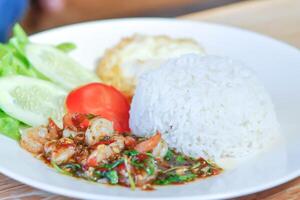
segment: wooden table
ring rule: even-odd
[[[194,13],[180,18],[195,20],[202,20],[206,21],[232,25],[262,33],[287,42],[299,48],[300,48],[300,0],[257,0],[253,1],[248,1],[227,6],[198,13]],[[0,174],[0,200],[9,199],[36,200],[42,199],[55,200],[69,199],[68,198],[41,191],[25,185]],[[300,199],[300,178],[285,184],[269,190],[255,194],[239,198],[241,200],[259,199],[270,200],[277,200],[284,199],[295,200]]]

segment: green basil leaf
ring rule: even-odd
[[[110,184],[117,184],[118,182],[119,177],[118,176],[117,172],[114,170],[110,170],[112,171],[109,171],[105,173],[105,177],[109,180]]]

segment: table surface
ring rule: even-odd
[[[194,13],[179,17],[181,18],[193,20],[213,22],[235,26],[251,30],[268,35],[291,44],[292,45],[300,48],[300,0],[254,0],[244,2],[196,13]],[[4,200],[5,199],[40,200],[38,199],[57,200],[68,199],[68,198],[45,192],[20,183],[0,174],[0,199]],[[239,198],[239,200],[261,199],[268,200],[275,200],[284,199],[295,200],[300,199],[300,178],[299,178],[269,190],[254,194]]]

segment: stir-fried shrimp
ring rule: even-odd
[[[162,159],[165,157],[168,151],[168,147],[167,143],[163,140],[162,139],[154,149],[153,148],[152,154],[154,157]]]
[[[129,149],[133,149],[137,144],[137,143],[136,139],[131,136],[126,136],[125,139],[125,146]]]
[[[112,122],[103,118],[97,117],[92,120],[91,119],[90,125],[86,131],[86,143],[91,146],[92,145],[96,144],[100,139],[106,136],[110,136],[113,135],[114,131],[113,124]]]
[[[46,138],[47,140],[58,139],[60,138],[62,134],[62,130],[58,127],[52,119],[49,119],[48,128],[47,126],[48,131],[48,135],[47,133]]]
[[[113,155],[113,151],[112,150],[109,146],[103,144],[99,144],[96,149],[92,152],[88,158],[87,163],[87,165],[91,167],[95,167],[99,165],[100,162],[104,163],[108,161],[106,160],[109,158]]]
[[[119,153],[124,149],[125,145],[125,138],[123,136],[119,135],[114,135],[116,136],[112,136],[112,140],[114,141],[113,143],[109,144],[110,147],[114,153]]]
[[[49,138],[48,131],[46,127],[38,127],[34,128],[28,128],[21,131],[21,139],[20,143],[23,148],[32,153],[37,154],[42,152],[43,150],[43,145],[47,142],[47,138]]]
[[[154,185],[162,185],[183,183],[191,181],[197,178],[202,178],[215,175],[220,173],[221,169],[209,162],[201,158],[195,159],[176,152],[168,147],[167,143],[163,140],[159,132],[148,138],[137,137],[128,133],[120,133],[114,130],[112,122],[106,119],[100,117],[74,113],[68,114],[63,118],[63,128],[61,129],[50,119],[48,126],[42,126],[35,128],[30,128],[22,130],[21,143],[21,147],[43,159],[64,174],[70,174],[77,177],[102,183],[117,184],[133,188],[138,187],[145,189],[150,189]]]
[[[106,142],[109,144],[103,144],[103,142],[100,142],[100,143],[96,148],[91,154],[88,159],[87,164],[90,166],[96,166],[100,164],[101,163],[106,163],[112,158],[122,151],[124,149],[125,145],[125,138],[122,136],[114,135],[116,136],[112,136],[110,140]]]
[[[83,132],[79,132],[68,129],[64,129],[62,135],[63,133],[63,137],[67,137],[68,138],[72,137],[73,138],[77,136],[79,134]]]
[[[154,178],[155,180],[156,174],[156,173],[152,175],[149,175],[146,171],[142,171],[140,172],[136,174],[135,173],[134,179],[135,177],[135,182],[138,187],[142,187],[142,186],[147,184],[151,182]]]
[[[49,142],[45,144],[45,153],[49,155],[50,160],[51,158],[51,162],[53,162],[57,164],[61,164],[68,161],[75,153],[75,145],[74,141],[68,138],[62,138],[56,141],[49,141]]]
[[[161,139],[161,135],[159,132],[155,134],[155,135],[148,139],[136,145],[135,149],[139,152],[142,153],[144,153],[152,150],[160,143]]]
[[[84,146],[80,145],[77,145],[75,150],[74,159],[76,163],[80,163],[82,165],[86,165],[87,161],[88,158],[90,153],[89,154],[88,148],[87,150]]]
[[[78,113],[67,113],[63,118],[63,128],[75,131],[86,131],[86,130],[89,125],[89,121],[86,115],[85,115]]]

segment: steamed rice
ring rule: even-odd
[[[181,152],[191,156],[215,160],[230,158],[238,159],[258,152],[267,147],[278,136],[278,125],[272,102],[264,87],[251,70],[239,63],[225,58],[214,56],[205,56],[201,57],[194,55],[187,55],[176,59],[172,59],[159,68],[146,73],[141,76],[132,103],[130,114],[130,127],[134,134],[141,136],[150,136],[157,131],[161,132],[163,137],[170,147],[174,148]]]

